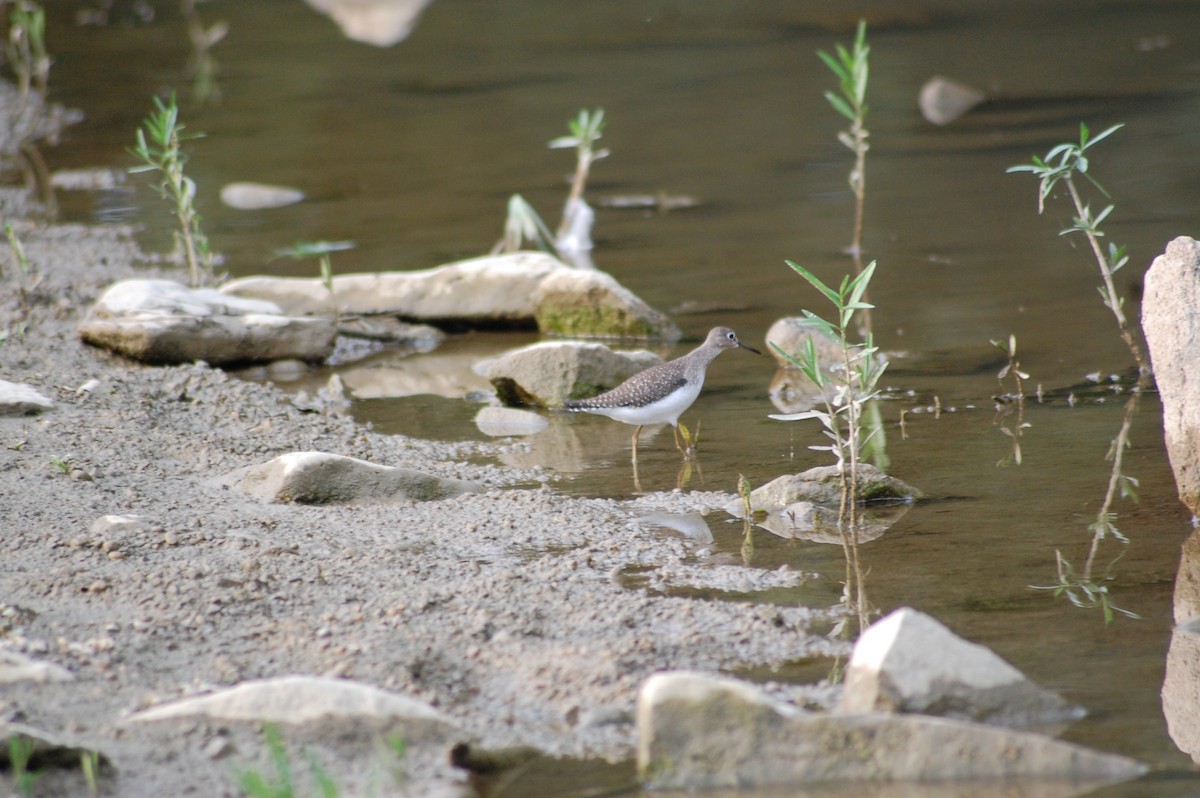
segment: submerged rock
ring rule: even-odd
[[[523,405],[539,407],[559,407],[565,400],[591,396],[614,387],[640,371],[664,361],[649,351],[615,352],[605,345],[594,343],[552,341],[538,343],[508,352],[485,364],[483,371],[496,390],[498,398],[507,405]]]
[[[857,641],[847,669],[840,710],[846,712],[885,712],[918,713],[1007,726],[1050,725],[1078,719],[1086,713],[1056,694],[1038,686],[986,647],[961,639],[934,618],[908,607],[897,610],[868,628]]]
[[[794,370],[795,366],[777,351],[775,347],[792,356],[799,358],[811,340],[818,365],[827,372],[842,368],[843,355],[840,342],[836,339],[824,334],[806,323],[804,317],[785,317],[776,320],[768,330],[765,338],[769,352],[783,368]]]
[[[176,364],[201,361],[214,365],[243,364],[292,358],[307,361],[321,361],[333,351],[336,333],[332,320],[321,318],[300,318],[283,315],[277,304],[235,297],[213,289],[191,289],[171,280],[128,280],[113,284],[97,301],[77,330],[83,341],[150,364]]]
[[[945,719],[913,715],[811,713],[774,700],[749,683],[692,672],[670,672],[653,675],[642,685],[637,704],[637,758],[639,775],[648,788],[669,789],[749,788],[842,781],[888,782],[970,781],[1035,779],[1117,781],[1138,777],[1147,769],[1141,764],[1125,757],[1097,752],[1041,735]]]
[[[478,429],[486,435],[497,437],[531,435],[543,431],[549,424],[543,416],[533,412],[507,407],[483,407],[476,416],[475,422]]]
[[[1200,368],[1200,242],[1182,235],[1170,242],[1164,254],[1157,257],[1146,274],[1141,321],[1147,342],[1162,406],[1164,437],[1180,499],[1194,515],[1200,515],[1200,397],[1195,388],[1195,376]]]
[[[311,451],[289,453],[262,464],[240,469],[221,479],[221,483],[244,491],[265,501],[310,504],[366,503],[439,500],[482,490],[481,486],[469,481],[442,478],[415,470],[378,465],[350,457]]]
[[[390,46],[405,40],[415,27],[421,13],[433,0],[304,0],[314,9],[331,17],[337,24],[347,38],[380,47]]]

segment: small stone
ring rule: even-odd
[[[233,182],[223,186],[220,192],[220,199],[227,206],[241,210],[257,210],[283,207],[300,202],[305,198],[304,193],[297,189],[287,187],[249,182]]]

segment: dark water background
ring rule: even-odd
[[[408,41],[384,50],[345,40],[330,22],[294,0],[214,0],[199,7],[206,21],[228,21],[231,33],[216,49],[222,100],[205,108],[189,103],[186,35],[174,3],[159,2],[154,22],[133,24],[130,3],[117,3],[109,26],[76,28],[70,18],[83,3],[50,4],[53,97],[87,116],[47,158],[54,168],[131,165],[126,149],[154,94],[179,89],[186,125],[208,136],[189,145],[206,229],[232,274],[316,274],[316,266],[271,258],[271,250],[302,240],[354,240],[358,248],[333,256],[337,272],[424,268],[486,252],[501,234],[506,198],[519,191],[555,225],[573,156],[545,146],[582,107],[604,107],[610,156],[594,165],[589,198],[660,192],[695,197],[698,207],[666,213],[597,209],[595,262],[652,305],[668,311],[689,303],[714,310],[676,317],[691,346],[714,324],[728,324],[755,346],[776,317],[827,308],[782,262],[790,257],[834,283],[845,273],[853,209],[846,178],[852,157],[834,137],[842,122],[821,97],[833,80],[814,52],[850,40],[859,15],[868,18],[871,60],[866,250],[880,264],[872,287],[877,343],[898,355],[884,380],[896,398],[882,403],[892,472],[940,500],[917,506],[864,552],[870,598],[884,611],[906,604],[925,610],[1092,712],[1064,735],[1081,743],[1138,757],[1160,771],[1139,783],[1094,792],[1103,797],[1200,795],[1200,776],[1166,732],[1161,697],[1180,544],[1191,531],[1190,516],[1177,501],[1163,446],[1157,396],[1143,396],[1133,418],[1123,471],[1139,480],[1140,501],[1114,505],[1127,546],[1106,541],[1097,560],[1114,604],[1140,615],[1112,620],[1029,586],[1054,584],[1056,551],[1081,568],[1112,471],[1106,455],[1125,418],[1125,398],[1088,388],[1085,375],[1124,373],[1132,362],[1094,288],[1100,282],[1082,242],[1057,235],[1071,220],[1063,198],[1037,216],[1034,180],[1004,170],[1077,135],[1078,124],[1127,126],[1097,147],[1092,166],[1117,205],[1105,229],[1132,254],[1118,280],[1134,319],[1140,274],[1175,235],[1196,235],[1200,196],[1200,2],[1085,2],[754,3],[437,0]],[[806,447],[820,441],[816,427],[770,421],[771,362],[738,351],[716,361],[705,393],[684,420],[703,420],[700,465],[688,488],[732,491],[741,472],[755,485],[826,461]],[[452,372],[449,389],[403,387],[356,403],[354,413],[383,430],[447,440],[482,439],[464,392],[487,384],[469,374],[470,363],[534,339],[531,333],[456,337],[424,361],[388,354],[370,365],[397,373]],[[576,418],[583,454],[566,463],[538,450],[518,461],[564,474],[558,488],[587,495],[630,496],[627,429],[604,419]],[[1003,357],[988,341],[1017,335],[1021,365],[1055,400],[1026,406],[1021,465],[999,465],[1013,450],[993,401]],[[122,190],[62,199],[67,218],[141,223],[147,248],[168,248],[167,212],[142,182]],[[841,550],[760,534],[751,565],[819,571],[823,582],[775,600],[833,604],[840,594]],[[936,73],[986,88],[996,99],[950,127],[936,129],[916,112],[916,93]],[[237,212],[219,204],[219,186],[237,179],[301,187],[309,201],[273,211]],[[641,482],[648,491],[675,487],[679,461],[667,434],[642,439]],[[738,556],[741,529],[712,518],[717,553]],[[597,774],[577,768],[556,776],[555,791],[591,785]]]

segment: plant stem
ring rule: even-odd
[[[1122,304],[1113,280],[1112,274],[1094,229],[1085,226],[1082,231],[1086,235],[1098,264],[1104,284],[1105,301],[1115,316],[1121,336],[1133,355],[1137,364],[1139,373],[1139,385],[1146,383],[1151,376],[1151,368],[1139,342],[1133,332],[1123,311]],[[1069,175],[1064,178],[1079,218],[1084,220],[1088,212],[1073,180]]]

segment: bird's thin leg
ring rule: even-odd
[[[676,423],[673,427],[674,438],[678,450],[686,459],[688,453],[681,442],[678,426]]]
[[[633,436],[632,447],[632,466],[635,491],[641,494],[642,490],[638,473],[637,448],[638,438],[642,427],[637,425]]]

